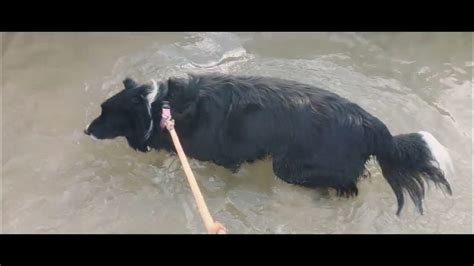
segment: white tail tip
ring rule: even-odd
[[[421,131],[417,133],[419,133],[427,144],[430,150],[432,155],[439,165],[440,169],[444,172],[446,180],[450,175],[454,174],[454,167],[450,156],[447,150],[431,133],[425,131]]]

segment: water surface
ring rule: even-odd
[[[121,82],[127,75],[143,82],[193,72],[215,71],[238,74],[263,75],[292,79],[322,87],[348,98],[382,120],[394,134],[425,130],[430,132],[448,148],[453,158],[456,174],[449,179],[455,194],[451,197],[432,187],[426,196],[424,216],[418,215],[410,201],[397,218],[395,196],[375,163],[370,166],[372,177],[359,183],[359,196],[351,199],[336,198],[331,191],[307,189],[287,184],[275,177],[268,160],[244,166],[239,173],[233,174],[218,166],[194,160],[190,162],[214,218],[226,225],[231,233],[472,233],[472,127],[473,33],[2,33],[2,230],[6,233],[201,233],[205,231],[195,207],[192,195],[177,158],[163,152],[139,153],[130,149],[124,139],[93,141],[82,133],[86,124],[100,113],[100,103],[121,89]]]

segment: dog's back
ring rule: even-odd
[[[305,182],[307,175],[324,175],[333,177],[330,181],[322,183],[330,185],[334,182],[340,184],[346,180],[350,183],[362,173],[366,161],[373,150],[373,141],[367,141],[367,127],[378,121],[368,114],[358,106],[331,92],[310,85],[276,78],[210,74],[206,75],[191,75],[189,80],[181,80],[180,88],[188,93],[171,93],[167,100],[177,107],[178,118],[189,109],[196,110],[187,119],[177,120],[177,125],[182,124],[181,131],[186,137],[185,144],[189,154],[198,159],[206,160],[210,158],[218,164],[234,169],[243,162],[256,160],[268,155],[272,156],[277,165],[292,165],[291,169],[285,170],[281,167],[276,167],[277,171],[284,172],[282,178],[292,183]],[[304,168],[313,168],[312,173],[304,172]],[[187,108],[180,109],[181,105]]]

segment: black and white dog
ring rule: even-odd
[[[267,77],[241,76],[218,74],[190,75],[186,78],[172,78],[159,82],[153,80],[148,84],[138,84],[129,77],[123,81],[124,89],[101,104],[102,112],[85,130],[85,134],[98,139],[108,139],[124,136],[132,148],[144,152],[154,149],[163,149],[169,152],[175,152],[170,135],[160,125],[163,101],[169,102],[176,129],[186,155],[201,161],[210,161],[236,172],[243,162],[252,162],[271,155],[275,175],[289,183],[310,187],[332,187],[342,196],[357,195],[357,182],[365,173],[365,164],[372,156],[376,158],[386,179],[396,195],[399,214],[404,204],[404,191],[408,193],[418,209],[422,214],[422,201],[425,191],[425,182],[431,181],[451,194],[451,189],[445,175],[454,170],[449,155],[444,147],[429,132],[422,132],[393,136],[382,122],[355,104],[331,92],[309,85],[293,81]]]

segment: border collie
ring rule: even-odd
[[[314,188],[319,187],[334,188],[339,196],[357,196],[357,181],[366,174],[366,162],[372,157],[376,158],[382,170],[383,175],[394,191],[398,203],[397,216],[404,206],[404,192],[408,193],[418,210],[422,214],[422,202],[425,192],[425,182],[431,181],[451,195],[451,188],[444,174],[453,171],[451,160],[445,148],[428,132],[421,132],[392,136],[385,124],[357,105],[329,91],[294,81],[268,77],[240,76],[213,73],[201,75],[188,74],[187,78],[171,78],[158,82],[153,80],[148,84],[138,84],[128,77],[123,81],[124,89],[101,104],[101,114],[85,129],[85,134],[98,139],[110,139],[122,136],[126,138],[130,147],[141,152],[164,149],[169,152],[175,152],[169,133],[160,126],[163,101],[169,102],[176,129],[184,150],[189,157],[204,161],[210,161],[236,173],[243,162],[252,162],[271,155],[274,174],[288,183]]]

